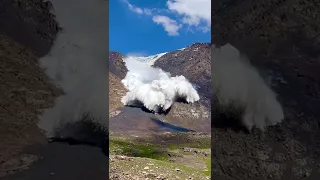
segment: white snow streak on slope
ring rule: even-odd
[[[129,56],[127,57],[133,58],[133,59],[138,61],[143,62],[151,66],[160,58],[168,52],[163,52],[165,53],[161,53],[149,56],[143,57],[142,55],[141,57]]]

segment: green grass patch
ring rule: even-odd
[[[211,175],[211,157],[200,157],[202,162],[206,163],[206,169],[199,169],[190,167],[180,163],[170,162],[169,159],[168,153],[189,154],[188,152],[184,152],[179,150],[180,148],[185,147],[201,149],[211,149],[211,139],[207,137],[199,137],[195,139],[187,138],[187,141],[179,143],[169,142],[166,145],[165,142],[162,146],[144,142],[137,142],[126,140],[112,138],[109,142],[109,147],[110,153],[120,155],[124,155],[134,157],[148,158],[150,161],[154,161],[158,165],[163,167],[169,171],[173,170],[173,174],[174,173],[180,174],[175,172],[174,168],[177,168],[189,175],[195,173],[202,177]],[[140,159],[139,161],[143,162],[145,161]]]
[[[140,157],[155,159],[160,160],[168,160],[168,155],[161,147],[149,144],[139,144],[123,141],[125,140],[110,140],[109,143],[109,149],[110,151],[114,151],[116,154],[127,155],[127,156]]]
[[[168,147],[168,149],[173,151],[178,149],[182,147],[181,146],[176,144],[169,144]]]
[[[211,176],[211,157],[207,157],[209,158],[204,158],[204,161],[206,162],[207,170],[209,171],[204,171],[204,174],[207,176]]]
[[[203,149],[210,149],[211,147],[211,138],[199,138],[195,139],[192,139],[182,143],[173,143],[167,144],[168,149],[173,150],[175,150],[184,147],[192,148]]]

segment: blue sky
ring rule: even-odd
[[[165,52],[171,51],[182,48],[197,42],[211,42],[211,11],[211,0],[109,0],[109,46],[111,51],[116,51],[125,54],[132,54],[145,56]]]

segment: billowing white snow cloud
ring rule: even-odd
[[[90,114],[95,122],[106,127],[108,126],[108,113],[105,112],[108,107],[108,73],[108,53],[106,50],[108,43],[107,24],[108,18],[106,9],[108,9],[108,2],[99,0],[71,0],[65,1],[55,0],[51,0],[58,23],[64,29],[58,35],[49,54],[40,59],[40,66],[45,69],[45,73],[50,77],[54,84],[58,86],[66,93],[56,99],[54,107],[47,109],[40,117],[39,127],[46,132],[48,137],[55,136],[56,128],[64,127],[66,124],[79,122],[86,113]]]
[[[151,111],[157,112],[160,110],[166,110],[170,108],[177,98],[183,98],[189,103],[197,102],[200,98],[197,92],[190,82],[183,76],[170,77],[170,74],[158,68],[154,68],[147,64],[138,61],[133,57],[128,57],[124,60],[128,69],[128,72],[126,76],[122,81],[124,85],[129,91],[122,99],[122,103],[125,105],[134,105],[136,101],[142,103],[145,107]]]
[[[223,108],[235,107],[242,110],[241,118],[244,125],[250,130],[255,126],[258,128],[263,129],[270,125],[274,125],[281,122],[284,118],[283,110],[281,105],[277,100],[276,95],[260,75],[256,68],[250,64],[248,60],[241,56],[240,52],[234,47],[229,44],[216,49],[213,45],[211,54],[212,62],[213,88],[214,86],[215,95]]]

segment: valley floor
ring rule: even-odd
[[[211,179],[211,139],[209,135],[198,133],[158,133],[146,136],[141,134],[140,136],[125,134],[114,133],[110,134],[109,149],[110,153],[109,162],[110,179],[180,179]]]

